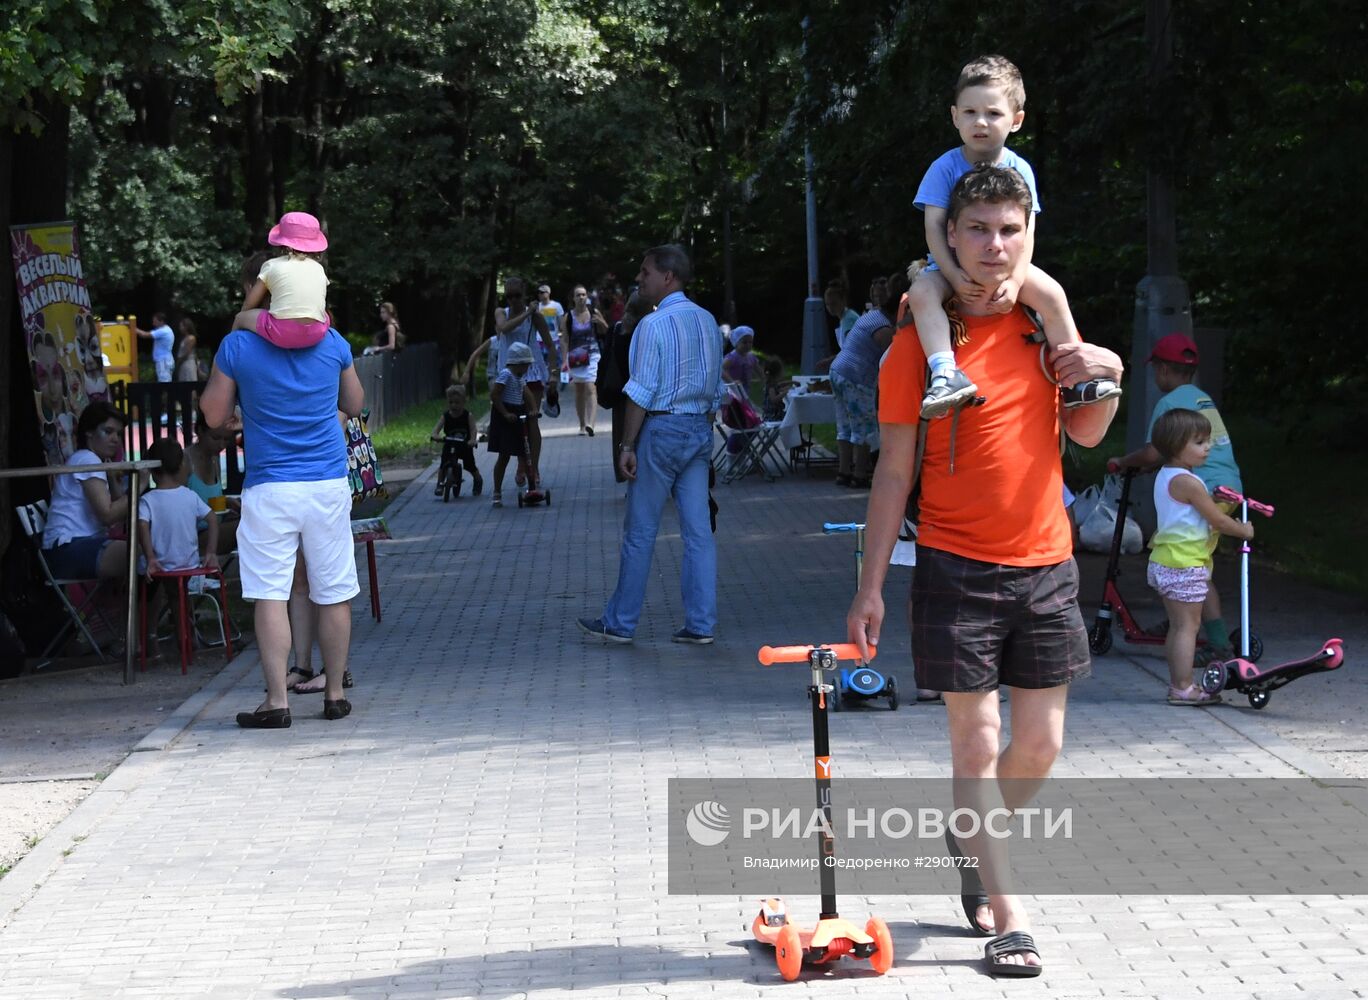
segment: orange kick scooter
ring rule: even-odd
[[[808,691],[812,707],[817,805],[826,821],[818,835],[821,911],[816,927],[808,929],[791,922],[782,899],[772,898],[764,900],[751,928],[756,940],[774,947],[779,974],[787,981],[797,980],[804,963],[814,966],[830,964],[843,956],[868,960],[872,968],[882,976],[894,965],[894,951],[890,933],[883,919],[871,916],[863,930],[839,915],[836,908],[835,869],[828,864],[835,858],[835,844],[831,832],[831,761],[828,726],[828,695],[834,689],[824,676],[836,671],[841,660],[861,660],[858,648],[851,643],[827,646],[765,646],[759,650],[759,662],[767,666],[779,663],[808,663],[813,674]]]

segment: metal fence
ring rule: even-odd
[[[396,417],[410,407],[441,395],[445,382],[436,343],[422,343],[410,346],[398,353],[387,352],[355,359],[356,371],[365,392],[365,405],[370,411],[368,427],[372,432],[384,427],[389,417]]]

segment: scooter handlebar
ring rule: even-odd
[[[846,533],[855,532],[865,527],[865,525],[853,522],[849,523],[840,523],[824,522],[822,527],[823,533],[827,534],[838,533]]]
[[[857,646],[851,642],[819,646],[807,645],[796,645],[775,647],[767,645],[758,650],[759,663],[767,666],[779,663],[807,662],[813,649],[828,649],[835,654],[838,660],[859,660],[863,659]],[[878,650],[871,646],[871,660]]]
[[[1260,502],[1247,497],[1225,486],[1220,486],[1213,492],[1213,497],[1219,501],[1238,504],[1247,503],[1250,511],[1268,517],[1273,516],[1275,509],[1273,505]]]

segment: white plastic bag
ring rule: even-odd
[[[1102,487],[1090,486],[1080,494],[1073,507],[1074,516],[1079,528],[1079,544],[1088,551],[1109,553],[1115,530],[1121,490],[1120,476],[1109,475]],[[1121,551],[1125,554],[1136,554],[1143,550],[1143,535],[1137,522],[1127,514],[1122,537]]]

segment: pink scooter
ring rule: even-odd
[[[1344,657],[1341,638],[1328,639],[1315,654],[1306,658],[1272,666],[1260,667],[1250,660],[1249,593],[1249,559],[1251,548],[1249,541],[1243,541],[1240,549],[1241,557],[1241,648],[1239,657],[1226,661],[1214,660],[1202,671],[1200,683],[1205,691],[1214,694],[1230,688],[1247,695],[1250,705],[1257,710],[1267,706],[1272,691],[1308,674],[1335,670],[1343,664]],[[1248,521],[1251,510],[1268,518],[1274,514],[1274,506],[1249,499],[1222,485],[1213,494],[1215,500],[1240,504],[1242,521]]]

